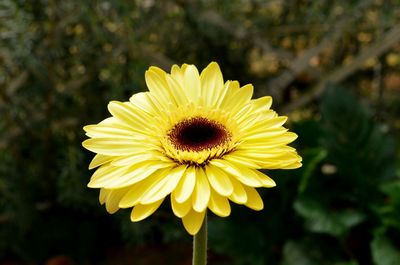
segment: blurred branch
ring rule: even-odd
[[[372,86],[375,91],[376,95],[376,101],[375,118],[378,122],[382,120],[382,115],[384,102],[383,101],[383,97],[385,86],[383,80],[383,66],[382,59],[380,59],[376,65],[374,67],[373,71],[374,71],[373,75]],[[382,17],[379,21],[379,25],[384,23],[384,19]],[[379,30],[379,35],[383,34],[382,33],[382,27],[380,27]]]
[[[150,64],[153,64],[165,70],[169,70],[173,64],[176,64],[176,62],[170,58],[161,53],[153,51],[143,45],[139,47],[140,51],[140,55],[148,60]]]
[[[229,22],[225,19],[218,13],[212,10],[208,10],[203,12],[197,12],[197,8],[195,13],[193,11],[193,18],[198,21],[207,23],[212,25],[213,27],[218,28],[222,31],[234,37],[238,41],[247,41],[251,43],[255,46],[261,49],[263,53],[268,53],[273,54],[277,57],[281,59],[286,59],[288,60],[292,58],[292,54],[284,50],[277,49],[273,47],[267,39],[260,37],[260,34],[252,32],[244,27],[240,25],[236,25]],[[192,9],[195,5],[195,1],[187,1],[177,0],[176,3],[185,9]]]
[[[0,215],[0,224],[4,223],[9,222],[15,219],[15,216],[11,214],[7,213],[4,213]]]
[[[150,48],[147,44],[139,40],[147,33],[153,29],[151,28],[164,19],[163,17],[155,17],[150,21],[140,28],[136,28],[131,18],[125,17],[122,24],[124,27],[125,37],[127,42],[122,42],[119,48],[119,53],[120,53],[126,50],[132,58],[139,56],[150,64],[156,65],[161,68],[165,70],[169,70],[173,64],[176,64],[176,62],[167,56],[160,52],[155,51]]]
[[[283,94],[283,90],[292,82],[297,78],[297,76],[309,68],[309,63],[312,58],[322,53],[326,48],[334,46],[337,41],[342,35],[345,30],[347,25],[351,24],[357,17],[354,13],[346,13],[332,26],[332,30],[329,30],[326,36],[322,40],[319,44],[304,51],[303,53],[290,63],[289,68],[277,77],[268,82],[267,87],[270,91],[269,93],[273,95],[277,100],[277,101],[281,101]],[[372,1],[362,1],[356,8],[357,12],[360,13],[372,3]]]
[[[69,81],[64,84],[64,89],[67,91],[76,90],[74,89],[79,89],[83,86],[93,78],[92,75],[88,74],[85,75],[79,78],[73,79]]]
[[[7,49],[3,48],[1,48],[0,51],[0,57],[3,61],[4,65],[12,65],[13,61],[9,51]]]
[[[301,73],[309,67],[309,63],[312,58],[318,55],[322,52],[328,47],[332,46],[339,38],[342,34],[344,30],[346,25],[348,25],[348,18],[343,18],[333,26],[333,30],[329,32],[321,42],[317,45],[306,50],[292,62],[289,66],[289,68],[277,77],[268,82],[267,86],[272,94],[279,102],[283,94],[284,93],[278,93],[285,88]]]
[[[281,36],[286,36],[292,34],[303,34],[311,32],[309,31],[315,32],[319,32],[323,33],[328,32],[330,28],[332,23],[325,23],[321,24],[310,24],[292,25],[288,25],[270,26],[269,31],[274,37]],[[358,31],[369,32],[374,32],[377,27],[370,25],[357,25]],[[388,28],[395,23],[393,19],[381,24],[381,28]]]
[[[355,58],[351,63],[347,65],[341,66],[324,76],[309,92],[305,94],[301,97],[293,101],[283,108],[282,112],[286,113],[303,106],[307,104],[322,94],[326,87],[330,83],[338,83],[344,80],[349,76],[358,70],[369,58],[378,57],[400,41],[400,24],[397,24],[387,31],[384,35],[369,46],[362,50]]]
[[[27,81],[28,76],[29,76],[27,71],[26,70],[22,72],[18,75],[18,76],[11,80],[6,90],[7,96],[9,97],[13,96],[18,89]]]
[[[200,14],[198,17],[199,20],[205,21],[222,30],[232,36],[238,41],[245,41],[243,40],[250,41],[255,46],[261,49],[265,53],[271,53],[275,55],[281,59],[291,59],[292,57],[291,53],[283,50],[279,50],[273,47],[265,38],[261,38],[259,34],[252,33],[249,30],[242,26],[233,25],[227,21],[215,11],[210,11],[210,10]]]
[[[374,70],[372,85],[373,89],[375,90],[377,95],[376,104],[375,116],[376,120],[380,120],[382,119],[383,103],[383,99],[384,89],[385,87],[383,83],[383,68],[382,63],[380,60],[375,66],[373,70]]]
[[[27,80],[29,75],[27,71],[22,71],[15,77],[10,80],[9,79],[8,85],[5,89],[1,91],[0,96],[0,102],[7,101],[12,97],[15,93]],[[4,66],[8,68],[12,68],[14,63],[14,62],[9,52],[5,49],[1,49],[0,52],[0,57],[3,61]]]

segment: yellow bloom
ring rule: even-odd
[[[275,182],[258,169],[293,169],[301,166],[301,158],[293,147],[286,146],[298,137],[282,126],[287,119],[270,109],[272,98],[268,96],[252,100],[253,86],[247,85],[240,87],[237,81],[224,82],[218,63],[212,62],[199,74],[195,65],[172,66],[171,75],[156,67],[151,67],[146,71],[145,78],[149,91],[133,95],[128,102],[111,101],[107,107],[112,116],[95,125],[88,125],[83,128],[90,138],[82,142],[85,148],[97,154],[89,165],[90,169],[98,167],[87,186],[100,189],[100,203],[105,204],[108,212],[115,213],[119,208],[132,208],[131,221],[139,221],[151,216],[169,194],[173,213],[181,219],[186,230],[194,236],[201,227],[207,208],[220,217],[227,217],[231,212],[229,200],[256,210],[263,209],[263,202],[255,187],[275,187]]]

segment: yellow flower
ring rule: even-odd
[[[256,210],[263,209],[263,202],[255,187],[275,187],[275,182],[258,169],[293,169],[301,166],[301,158],[293,147],[286,146],[298,137],[282,126],[287,119],[270,109],[272,98],[268,96],[252,100],[253,86],[249,84],[241,87],[237,81],[224,82],[218,63],[212,62],[200,74],[194,65],[172,66],[171,75],[156,67],[151,67],[146,71],[145,78],[149,91],[134,94],[128,102],[111,101],[107,107],[112,116],[95,125],[88,125],[83,128],[90,138],[82,142],[85,148],[97,154],[89,165],[90,169],[98,167],[87,186],[93,188],[100,188],[100,203],[105,204],[108,212],[113,213],[122,208],[132,208],[131,221],[140,221],[153,214],[169,194],[173,213],[181,219],[186,230],[193,235],[199,231],[208,208],[217,216],[226,217],[231,213],[229,200]]]

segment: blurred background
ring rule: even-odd
[[[193,63],[201,69],[211,61],[219,62],[225,78],[255,84],[255,96],[272,95],[274,99],[273,109],[289,117],[288,127],[300,136],[294,144],[304,158],[304,166],[297,170],[268,172],[277,182],[277,188],[260,190],[265,203],[265,209],[259,213],[234,204],[230,218],[218,218],[209,214],[209,265],[400,265],[400,151],[399,146],[400,124],[400,2],[396,0],[232,0],[189,1],[181,0],[119,0],[112,1],[0,0],[0,265],[9,265],[134,265],[158,264],[173,265],[191,265],[191,238],[166,204],[151,217],[139,223],[130,223],[128,209],[110,216],[98,202],[98,190],[90,190],[86,186],[91,174],[87,167],[93,155],[80,146],[85,137],[81,126],[98,122],[108,116],[106,105],[111,100],[127,101],[133,93],[147,90],[144,81],[144,71],[152,64],[169,71],[172,64]]]

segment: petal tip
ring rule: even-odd
[[[103,188],[103,186],[97,184],[92,181],[90,181],[87,185],[88,188]]]
[[[109,214],[113,214],[116,213],[119,209],[119,207],[113,208],[111,208],[107,207],[107,204],[106,206],[106,210]]]
[[[269,182],[265,187],[270,188],[276,187],[277,186],[275,181],[272,180],[270,181]]]

